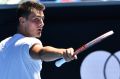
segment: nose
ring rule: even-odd
[[[39,27],[43,27],[44,26],[44,22],[43,19],[41,19],[39,25]]]

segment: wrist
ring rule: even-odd
[[[64,54],[66,50],[67,49],[60,49],[60,57],[63,58],[64,58]]]

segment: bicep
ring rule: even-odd
[[[40,59],[40,54],[42,51],[42,47],[43,49],[42,45],[41,45],[37,43],[33,45],[32,46],[29,50],[30,56],[34,59]]]

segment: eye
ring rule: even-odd
[[[33,18],[35,21],[45,20],[44,19],[44,17],[37,17]]]
[[[33,17],[32,22],[37,23],[37,24],[41,22],[43,20],[40,18],[36,18],[38,17],[34,18]]]
[[[38,18],[34,18],[33,21],[36,22],[40,22],[40,19]]]

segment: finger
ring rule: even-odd
[[[69,52],[67,48],[63,54],[64,59],[68,62],[69,60],[68,56],[68,52]]]
[[[67,49],[66,52],[66,56],[69,58],[71,58],[72,52],[71,54],[71,49]]]
[[[77,59],[77,55],[74,55],[74,59]]]
[[[69,48],[70,52],[70,54],[72,57],[74,53],[74,49],[73,48]]]
[[[67,52],[68,53],[68,57],[71,59],[73,59],[74,51],[74,49],[73,48],[69,48]]]
[[[71,60],[76,59],[77,59],[77,55],[74,55],[74,49],[72,48],[70,48],[71,54]]]

